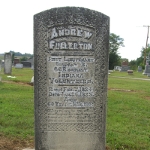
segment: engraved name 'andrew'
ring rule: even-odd
[[[92,43],[85,42],[79,41],[81,42],[71,41],[62,41],[56,42],[56,40],[53,40],[60,37],[72,36],[73,37],[81,37],[81,38],[89,40],[92,37],[93,33],[87,30],[85,30],[75,27],[77,28],[73,27],[74,28],[69,27],[71,28],[62,28],[64,29],[53,28],[51,29],[49,37],[51,40],[49,42],[49,47],[51,50],[56,49],[67,50],[65,49],[72,50],[92,50],[93,46],[92,48]]]
[[[51,39],[63,36],[71,36],[69,35],[73,36],[82,37],[86,39],[90,39],[93,34],[91,34],[93,33],[86,30],[83,30],[79,28],[69,28],[61,29],[53,28],[51,32]]]

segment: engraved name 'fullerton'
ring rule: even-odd
[[[73,28],[59,29],[53,28],[51,32],[50,38],[52,39],[55,38],[63,36],[73,36],[82,37],[86,39],[90,39],[92,35],[92,32],[86,31],[88,30],[83,30],[79,28]]]
[[[81,50],[92,50],[92,44],[90,43],[84,43],[70,42],[57,42],[53,40],[52,39],[49,43],[49,48],[52,49],[68,49],[72,50],[70,49]]]

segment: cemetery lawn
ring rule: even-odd
[[[107,112],[107,129],[106,136],[107,146],[108,146],[110,150],[150,150],[150,80],[141,80],[137,79],[137,80],[131,78],[141,78],[150,79],[146,76],[143,75],[141,76],[142,73],[134,73],[134,75],[129,75],[125,72],[114,72],[109,75],[108,82],[108,89]],[[127,77],[125,78],[116,78],[118,77]]]
[[[33,70],[25,68],[23,69],[15,69],[13,68],[11,76],[15,76],[17,78],[8,78],[9,75],[4,75],[2,70],[0,73],[1,78],[2,76],[2,82],[0,82],[0,150],[14,150],[18,149],[19,150],[25,147],[33,147],[34,143],[33,137],[34,133],[34,109],[33,88],[34,87],[29,84],[33,75]]]
[[[117,71],[110,74],[108,78],[108,88],[107,111],[107,119],[106,140],[107,150],[150,150],[150,80],[136,80],[131,78],[150,79],[148,77],[136,72],[135,71],[133,75],[129,75],[125,72],[117,72]],[[9,78],[3,74],[3,71],[0,72],[0,76],[2,77],[2,82],[0,82],[0,149],[5,150],[13,150],[25,148],[29,147],[33,148],[34,142],[34,102],[33,87],[29,84],[33,75],[33,70],[25,68],[23,69],[17,69],[13,68],[12,72],[12,76],[15,76],[17,78]]]

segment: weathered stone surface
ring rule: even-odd
[[[145,68],[144,73],[146,74],[150,73],[150,65],[145,65]]]
[[[12,57],[11,53],[5,53],[4,58],[4,74],[11,74],[12,70]]]
[[[108,67],[109,32],[109,17],[99,12],[84,8],[68,7],[61,8],[56,8],[45,11],[35,15],[34,18],[34,72],[35,112],[35,150],[105,150],[106,107],[107,91]]]
[[[144,70],[143,74],[146,75],[150,74],[150,51],[147,57],[146,56],[146,61],[145,70]]]

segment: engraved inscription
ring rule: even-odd
[[[49,43],[49,49],[51,52],[47,57],[47,65],[48,73],[47,80],[49,85],[47,89],[48,96],[47,105],[51,113],[48,113],[48,122],[51,123],[80,123],[78,122],[84,123],[88,123],[93,124],[93,120],[96,116],[94,112],[95,110],[95,105],[94,98],[95,94],[94,85],[95,65],[95,61],[93,53],[88,53],[83,51],[88,50],[92,52],[93,50],[93,40],[89,40],[94,37],[94,30],[82,27],[82,28],[74,26],[68,26],[68,28],[60,27],[56,27],[49,29],[48,33]],[[87,113],[87,110],[90,110],[91,115]],[[70,50],[65,54],[64,50]],[[81,38],[77,43],[76,39]],[[59,51],[56,56],[55,51]],[[80,55],[81,51],[84,56]],[[78,52],[80,49],[80,53]]]

